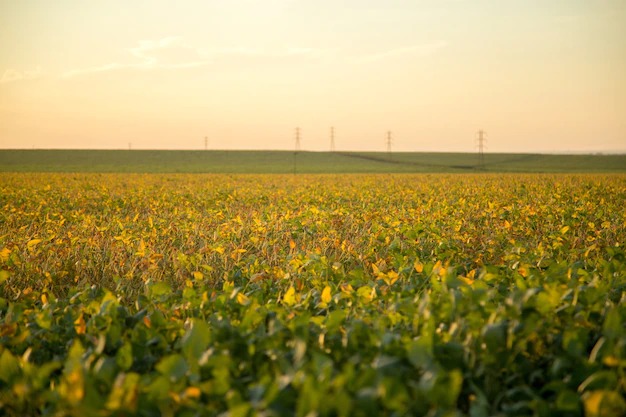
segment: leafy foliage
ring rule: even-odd
[[[0,406],[6,415],[234,415],[340,415],[461,415],[616,416],[626,414],[626,260],[623,247],[626,230],[626,176],[569,176],[281,176],[2,174],[0,189]]]

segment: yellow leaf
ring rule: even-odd
[[[459,276],[458,279],[464,283],[470,286],[474,283],[474,279],[471,279],[467,277],[463,276]]]
[[[353,287],[349,284],[341,284],[340,287],[341,291],[347,294],[354,292],[354,291]]]
[[[322,302],[328,304],[331,300],[332,299],[331,294],[331,290],[330,286],[327,286],[323,289],[321,297]]]
[[[529,274],[528,273],[527,269],[524,267],[522,266],[517,269],[517,270],[520,275],[525,278],[527,278]]]
[[[48,299],[46,294],[45,293],[41,295],[41,299],[43,305],[48,304]]]
[[[363,300],[367,302],[371,302],[375,297],[376,299],[376,289],[368,286],[362,286],[364,287],[360,287],[357,291],[357,295]]]
[[[86,330],[86,323],[84,319],[83,314],[79,314],[81,315],[74,321],[74,325],[76,333],[79,334],[85,334]]]
[[[570,230],[570,226],[565,226],[560,229],[560,233],[563,234],[567,233]]]
[[[7,247],[5,247],[1,250],[0,251],[0,261],[5,262],[7,262],[11,253],[11,249],[10,251]]]
[[[241,305],[248,305],[250,302],[249,297],[248,297],[244,294],[240,292],[238,292],[236,298],[237,298],[237,302]]]
[[[194,271],[192,274],[194,279],[197,280],[202,280],[204,278],[204,274],[202,272],[198,271]]]
[[[66,377],[65,397],[68,402],[76,406],[83,398],[85,393],[83,375],[80,368],[77,368],[71,371]]]
[[[291,250],[292,250],[296,248],[296,244],[295,241],[291,240],[290,239],[289,246]]]
[[[296,302],[295,293],[295,289],[292,285],[283,296],[282,300],[283,304],[290,306],[294,305]]]
[[[421,273],[422,272],[424,267],[423,264],[418,261],[417,260],[414,264],[414,268],[417,273]]]
[[[626,402],[623,397],[618,391],[610,390],[595,390],[583,393],[583,399],[585,416],[590,417],[617,416],[622,416],[626,415]]]
[[[442,263],[439,259],[433,267],[432,273],[437,275],[442,276],[443,273],[445,273],[445,269],[442,267]]]
[[[605,366],[611,367],[615,367],[619,365],[620,361],[614,356],[610,355],[611,356],[605,356],[602,361]]]
[[[600,406],[602,400],[604,396],[604,391],[592,391],[585,396],[584,401],[585,415],[590,416],[599,416]]]
[[[396,272],[392,270],[387,273],[387,281],[386,279],[388,285],[393,285],[399,278],[399,274]]]
[[[199,398],[201,394],[201,392],[199,388],[195,387],[187,387],[184,392],[184,396],[190,398]]]
[[[138,246],[137,252],[134,254],[137,256],[145,256],[145,250],[146,248],[145,243],[143,239],[140,239]]]
[[[38,244],[43,240],[39,239],[31,239],[27,244],[27,248],[30,249],[34,247],[34,246]]]
[[[511,227],[511,223],[509,221],[505,220],[504,222],[504,226],[506,229],[510,229]]]
[[[144,316],[143,319],[143,323],[147,326],[145,327],[151,328],[151,321],[149,317],[148,316]]]

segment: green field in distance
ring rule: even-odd
[[[143,150],[0,150],[0,172],[124,172],[147,173],[319,173],[413,173],[444,172],[448,173],[493,172],[561,172],[565,173],[586,172],[626,172],[626,155],[598,155],[510,154],[485,154],[482,164],[477,154],[463,153],[428,153],[406,152],[391,153],[377,152],[325,152],[259,151]]]

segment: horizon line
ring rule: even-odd
[[[169,152],[273,152],[304,153],[371,153],[388,154],[388,151],[364,150],[310,150],[302,149],[298,150],[282,149],[212,149],[190,148],[185,149],[163,148],[59,148],[42,148],[33,147],[31,148],[0,148],[0,151],[121,151],[125,152],[146,151]],[[591,156],[612,155],[626,155],[626,149],[620,150],[562,151],[509,151],[485,152],[486,155],[490,154],[494,155],[503,154],[530,155],[587,155]],[[399,150],[390,152],[393,154],[477,154],[478,151],[473,152],[465,151],[407,151]]]

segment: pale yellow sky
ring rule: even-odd
[[[302,150],[329,150],[329,126],[335,126],[337,150],[385,150],[385,131],[392,130],[396,151],[476,151],[475,133],[480,127],[488,132],[488,152],[626,152],[626,0],[410,0],[304,0],[108,1],[48,0],[0,1],[0,148],[119,148],[202,149],[206,135],[212,149],[293,149],[295,126],[302,128]]]

